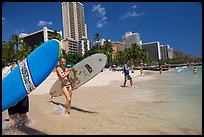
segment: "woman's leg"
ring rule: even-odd
[[[67,88],[65,87],[63,87],[63,92],[65,96],[66,100],[65,107],[66,111],[65,109],[65,114],[68,115],[69,113],[69,108],[71,101],[71,97]]]
[[[68,109],[70,113],[71,108],[71,104],[72,94],[72,89],[71,85],[68,89],[68,90],[70,97],[70,101]]]

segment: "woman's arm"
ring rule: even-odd
[[[68,77],[66,76],[70,73],[67,71],[66,70],[64,75],[63,76],[60,70],[60,68],[57,68],[56,70],[57,74],[60,79],[64,79],[66,77]]]

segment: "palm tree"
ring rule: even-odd
[[[95,40],[99,41],[101,38],[99,34],[100,33],[96,33],[94,36],[94,40]]]
[[[7,42],[5,42],[3,46],[2,44],[2,60],[4,60],[4,64],[7,65],[15,61],[16,61],[16,55],[15,50],[11,41]]]
[[[107,39],[102,47],[102,51],[106,56],[107,54],[108,60],[108,65],[112,65],[112,58],[113,50],[111,42],[110,43]]]
[[[21,60],[25,59],[32,51],[31,47],[25,43],[23,42],[22,41],[21,46],[19,51],[19,55],[18,59]]]
[[[51,35],[47,38],[50,39],[56,39],[60,41],[62,40],[62,39],[61,35],[56,31],[58,30],[54,30],[52,34],[51,32]]]
[[[125,60],[125,58],[126,58],[124,53],[126,52],[123,51],[117,51],[117,52],[115,56],[115,61],[113,61],[117,64],[123,64]]]
[[[15,56],[16,58],[16,64],[18,60],[18,55],[19,57],[18,52],[20,45],[20,40],[18,34],[14,34],[13,36],[12,34],[10,41],[14,48],[15,49],[16,48]]]

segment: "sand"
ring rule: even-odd
[[[133,81],[133,85],[131,88],[129,82],[127,83],[127,87],[120,87],[123,83],[123,74],[120,72],[114,72],[107,70],[100,73],[90,81],[74,91],[73,92],[71,111],[70,117],[67,117],[62,114],[55,113],[59,105],[63,105],[66,101],[64,96],[57,97],[50,100],[49,89],[55,81],[57,77],[55,72],[51,73],[47,79],[34,91],[29,95],[30,103],[30,110],[28,115],[31,122],[28,127],[22,128],[17,131],[4,132],[3,134],[32,135],[77,135],[125,135],[154,134],[152,135],[160,134],[192,134],[188,129],[178,130],[171,125],[166,121],[157,117],[152,117],[149,112],[151,111],[151,106],[164,103],[166,99],[158,91],[146,88],[146,84],[150,84],[156,77],[160,77],[159,72],[155,71],[144,71],[144,75],[140,76],[138,70],[131,74]],[[7,110],[2,113],[2,118],[8,118]],[[198,130],[198,134],[203,131]]]

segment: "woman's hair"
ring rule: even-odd
[[[62,56],[60,56],[59,61],[61,61],[63,59],[67,60]]]

